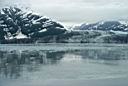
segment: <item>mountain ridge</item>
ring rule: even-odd
[[[25,11],[19,8],[15,7],[7,7],[9,8],[4,8],[0,10],[0,43],[8,44],[9,43],[54,43],[52,42],[59,43],[128,43],[128,26],[127,22],[117,21],[102,21],[90,24],[84,23],[79,26],[73,27],[70,28],[72,29],[68,29],[61,24],[56,21],[52,20],[53,19],[43,16],[42,16],[37,13],[32,12],[34,11]]]

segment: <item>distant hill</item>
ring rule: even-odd
[[[116,31],[126,31],[124,32],[128,31],[128,24],[124,23],[123,23],[120,21],[103,21],[99,22],[91,24],[87,24],[85,23],[79,26],[74,27],[73,29],[76,30],[96,30],[109,31],[111,30]]]
[[[79,26],[76,26],[72,27],[72,31],[76,33],[77,31],[77,35],[78,34],[80,35],[73,36],[69,39],[75,42],[90,43],[128,43],[128,25],[126,21],[100,21],[102,22],[93,23],[91,24],[85,23]]]

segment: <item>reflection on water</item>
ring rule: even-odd
[[[52,52],[48,51],[34,51],[36,50],[31,51],[27,50],[23,51],[19,51],[13,50],[15,51],[0,51],[0,74],[5,75],[5,77],[9,77],[14,78],[12,77],[16,78],[20,76],[20,72],[23,71],[23,67],[26,67],[27,65],[27,71],[34,71],[37,67],[38,65],[39,67],[39,64],[45,65],[48,64],[56,64],[58,60],[59,60],[64,57],[62,56],[66,53],[62,51],[55,52],[51,51]]]
[[[45,49],[41,50],[20,50],[20,46],[18,50],[0,50],[0,79],[4,79],[8,78],[13,79],[17,79],[23,76],[24,76],[24,74],[37,72],[38,74],[35,75],[37,77],[41,77],[40,79],[53,78],[75,78],[84,78],[95,77],[104,75],[108,76],[115,75],[113,74],[117,75],[121,73],[126,76],[128,76],[128,70],[126,69],[128,64],[127,60],[128,58],[128,49],[127,51],[128,46],[122,47],[116,46],[118,47],[108,47],[96,48],[95,45],[93,49],[91,44],[91,48],[90,49],[88,44],[88,47],[84,47],[84,49],[80,47],[76,49],[72,49],[54,50],[49,50]],[[66,76],[61,76],[59,75],[63,74]],[[34,77],[34,74],[33,76],[27,76],[30,77]],[[40,76],[41,73],[42,77]],[[56,76],[53,75],[55,74]],[[68,71],[68,75],[67,73]]]

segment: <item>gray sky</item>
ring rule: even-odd
[[[9,3],[10,4],[17,4],[30,7],[33,10],[40,13],[41,14],[50,17],[63,23],[66,25],[70,25],[77,24],[85,22],[94,22],[103,20],[118,19],[123,19],[128,18],[128,0],[1,0],[0,2],[1,6]]]

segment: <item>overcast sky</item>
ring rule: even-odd
[[[63,23],[66,25],[70,25],[77,24],[85,22],[94,22],[104,20],[120,19],[124,19],[128,18],[128,0],[0,0],[0,6],[4,6],[10,4],[18,4],[19,6],[23,5],[25,7],[29,7],[33,10],[40,13],[41,14],[50,17]]]

